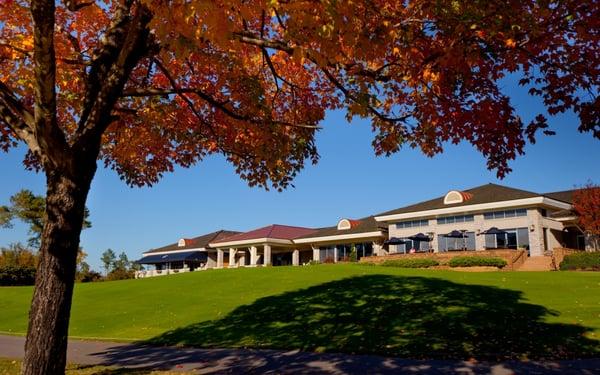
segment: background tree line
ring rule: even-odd
[[[19,242],[0,248],[0,285],[33,285],[35,281],[36,269],[39,261],[38,250],[44,222],[45,202],[45,197],[41,195],[35,195],[31,190],[23,189],[9,198],[9,205],[0,206],[0,227],[12,228],[16,220],[22,221],[29,226],[29,237],[26,245]],[[76,282],[89,282],[107,280],[117,280],[135,277],[135,270],[142,268],[137,264],[129,261],[127,255],[123,252],[117,257],[113,250],[109,249],[103,253],[101,258],[105,271],[105,275],[91,269],[90,265],[86,262],[87,254],[80,246],[76,261],[77,266],[76,275]],[[86,207],[85,213],[84,228],[90,228],[92,223],[88,220],[89,212]]]

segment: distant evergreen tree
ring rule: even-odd
[[[101,261],[105,270],[105,274],[108,275],[108,274],[114,267],[114,266],[116,259],[116,255],[113,250],[109,248],[103,254],[102,252]]]
[[[39,248],[41,235],[43,230],[44,222],[45,203],[46,199],[43,195],[35,195],[31,190],[23,189],[10,197],[10,205],[6,206],[0,206],[0,227],[9,228],[13,228],[13,220],[20,220],[29,226],[29,233],[31,237],[28,240],[29,247]],[[89,215],[89,211],[86,207],[84,215],[83,229],[91,227],[91,223],[88,219]]]

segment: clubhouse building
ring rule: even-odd
[[[275,224],[243,232],[223,230],[188,239],[182,238],[176,243],[145,252],[138,263],[152,266],[150,271],[139,271],[138,278],[216,268],[246,267],[291,265],[296,266],[314,262],[334,263],[348,260],[352,257],[384,256],[398,253],[470,251],[497,249],[525,250],[532,257],[545,255],[560,247],[584,250],[590,242],[576,225],[577,218],[573,211],[572,200],[573,190],[541,194],[494,184],[488,184],[465,190],[453,190],[440,197],[359,219],[341,218],[335,226],[320,228],[310,228]]]

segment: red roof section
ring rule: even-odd
[[[465,202],[469,200],[473,197],[473,194],[468,192],[465,192],[461,191],[460,194],[461,194],[463,198],[463,202]]]
[[[215,240],[211,243],[226,242],[239,241],[266,238],[291,240],[308,234],[313,232],[316,230],[311,228],[290,226],[284,225],[275,224],[242,233]]]
[[[361,224],[361,221],[360,220],[348,219],[348,220],[350,223],[351,228],[354,228]]]

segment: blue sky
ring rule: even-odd
[[[340,217],[358,218],[439,196],[451,189],[462,189],[493,182],[533,191],[544,192],[570,189],[589,180],[600,183],[600,142],[590,135],[577,133],[577,119],[572,113],[551,118],[550,123],[558,135],[551,137],[540,135],[537,144],[527,146],[525,155],[512,163],[513,172],[503,180],[496,180],[495,172],[486,170],[484,158],[468,145],[448,146],[444,153],[433,158],[424,157],[418,150],[404,149],[391,157],[375,157],[371,147],[372,135],[368,121],[345,122],[342,112],[328,113],[317,139],[322,160],[315,166],[308,166],[295,181],[295,187],[281,193],[249,187],[237,177],[232,167],[220,156],[212,157],[190,169],[179,169],[163,178],[161,182],[151,188],[131,188],[124,184],[114,172],[100,168],[93,183],[88,202],[93,227],[82,232],[81,242],[93,268],[100,269],[99,255],[109,247],[118,252],[125,251],[131,259],[139,258],[142,251],[177,241],[180,237],[191,237],[219,229],[246,230],[274,223],[316,227],[334,225]],[[25,171],[21,163],[24,151],[22,147],[7,154],[0,154],[0,204],[7,204],[9,197],[21,188],[28,188],[39,194],[45,192],[43,175]],[[536,100],[515,93],[512,98],[524,120],[530,120],[540,107]],[[27,227],[17,224],[13,229],[0,229],[0,246],[27,239]]]

